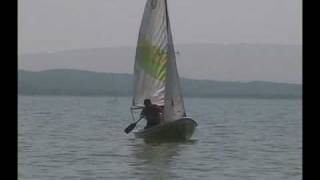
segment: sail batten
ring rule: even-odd
[[[143,106],[144,99],[151,99],[152,103],[162,106],[164,106],[164,116],[166,121],[170,121],[178,119],[185,116],[185,112],[183,99],[181,91],[179,76],[177,70],[175,54],[170,26],[166,0],[147,0],[140,28],[136,52],[134,71],[134,85],[133,106]]]

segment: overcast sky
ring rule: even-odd
[[[131,46],[135,48],[139,29],[146,0],[18,0],[18,54],[28,53],[49,52],[72,49],[95,48]],[[173,34],[174,44],[206,43],[227,44],[249,43],[258,44],[279,44],[302,45],[302,0],[168,0],[169,12]],[[221,80],[259,80],[302,83],[302,60],[296,59],[288,63],[288,59],[281,61],[271,61],[264,62],[260,59],[250,59],[246,63],[255,68],[253,72],[249,71],[247,65],[241,61],[237,62],[219,62],[218,58],[208,62],[203,61],[199,69],[193,68],[193,72],[182,68],[187,66],[185,61],[179,61],[180,65],[179,70],[184,77],[215,79],[219,76]],[[30,67],[27,70],[40,70],[52,68],[67,68],[76,65],[84,67],[89,66],[78,61],[67,67],[65,63],[43,61],[35,64],[30,62],[23,62],[19,59],[20,68]],[[120,63],[116,60],[107,59],[99,64],[90,64],[91,70],[102,71],[98,67],[110,67],[103,72],[126,72],[130,73],[133,68],[127,63],[121,62],[121,68],[111,67],[109,65]],[[219,63],[219,69],[226,70],[229,66],[238,69],[230,73],[226,73],[210,70],[212,66],[217,68]],[[243,72],[248,72],[245,77],[240,76]],[[203,67],[209,68],[207,71],[203,71]],[[262,65],[269,68],[263,70]],[[37,69],[38,65],[43,68]],[[278,72],[269,71],[272,69]]]
[[[18,0],[18,21],[19,53],[62,50],[69,49],[123,46],[135,46],[144,7],[146,0]],[[172,29],[175,43],[264,43],[287,44],[301,44],[302,33],[302,21],[301,0],[168,0],[169,8],[169,14],[171,18]]]

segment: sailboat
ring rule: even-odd
[[[154,105],[155,104],[163,108],[163,123],[147,129],[140,130],[135,132],[135,136],[139,138],[150,139],[177,140],[186,140],[190,139],[194,132],[197,125],[196,121],[186,115],[184,104],[183,95],[181,89],[180,80],[177,69],[176,60],[168,12],[167,0],[147,0],[140,28],[136,52],[134,68],[134,92],[132,102],[131,113],[134,120],[134,112],[140,110],[144,107],[143,103],[145,99],[150,99]]]

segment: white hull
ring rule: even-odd
[[[169,141],[185,141],[190,139],[194,132],[197,125],[196,121],[195,121],[190,118],[182,118],[175,121],[170,122],[155,126],[151,128],[135,132],[135,136],[139,138],[142,138],[148,141],[154,141],[158,140]]]

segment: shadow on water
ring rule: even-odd
[[[179,157],[183,152],[185,146],[190,145],[197,143],[197,140],[190,140],[182,142],[150,142],[146,143],[141,140],[141,143],[133,142],[135,143],[131,146],[132,158],[129,164],[133,171],[132,174],[140,179],[144,180],[155,179],[169,179],[178,177],[173,169],[177,168],[176,166],[176,162],[179,158]]]

